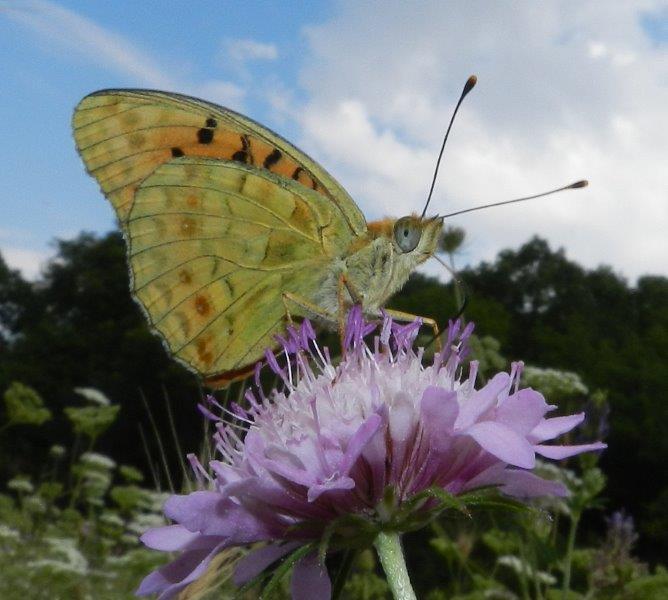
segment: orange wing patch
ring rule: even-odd
[[[96,178],[102,189],[113,205],[121,222],[127,222],[138,185],[161,164],[180,157],[201,157],[235,161],[262,168],[298,182],[329,197],[326,189],[316,176],[293,158],[266,141],[248,131],[233,127],[205,110],[202,106],[171,104],[158,97],[150,99],[139,96],[105,93],[87,96],[76,109],[73,125],[77,146],[90,174]]]

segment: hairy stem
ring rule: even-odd
[[[395,600],[417,600],[411,585],[405,562],[400,540],[399,534],[395,532],[381,532],[377,537],[374,543],[377,552],[381,563],[385,572],[387,580]]]

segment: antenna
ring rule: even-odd
[[[455,108],[446,131],[436,164],[436,165],[427,200],[420,218],[424,218],[432,196],[441,160],[448,137],[456,115],[461,104],[464,99],[477,83],[477,78],[475,75],[471,75],[466,82],[460,97]]]
[[[572,184],[549,191],[530,196],[499,202],[478,206],[450,213],[442,216],[442,218],[446,218],[488,208],[525,201],[549,195],[566,190],[573,189],[583,188],[588,186],[588,180],[581,180]]]

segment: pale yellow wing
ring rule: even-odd
[[[160,334],[171,351],[179,360],[208,378],[231,372],[242,372],[262,357],[264,349],[275,345],[275,334],[285,332],[285,308],[281,294],[286,291],[309,300],[322,287],[330,272],[332,260],[349,246],[354,236],[340,210],[329,198],[294,181],[240,162],[182,157],[162,164],[139,187],[125,227],[134,295],[144,309],[153,329]]]
[[[73,127],[76,144],[89,173],[97,179],[104,193],[113,205],[122,224],[128,220],[138,186],[161,164],[180,156],[193,156],[232,160],[268,170],[312,189],[329,199],[353,234],[360,235],[367,231],[364,216],[345,190],[321,166],[280,136],[250,119],[232,111],[205,101],[177,94],[156,91],[119,89],[99,91],[84,98],[76,108],[73,119]]]

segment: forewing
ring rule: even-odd
[[[275,346],[275,335],[285,331],[285,309],[282,297],[284,290],[311,299],[327,275],[333,258],[351,243],[352,236],[337,208],[326,197],[295,182],[239,162],[183,157],[160,165],[140,186],[125,228],[134,295],[144,309],[151,324],[177,358],[206,377],[243,369],[260,359],[265,348]]]
[[[84,98],[75,110],[73,125],[75,141],[89,173],[96,178],[103,191],[113,205],[122,224],[128,220],[139,185],[160,165],[178,157],[205,157],[236,161],[267,170],[297,182],[329,199],[353,234],[362,234],[367,229],[364,216],[345,190],[321,166],[280,136],[248,118],[217,105],[182,95],[146,90],[102,90]]]

